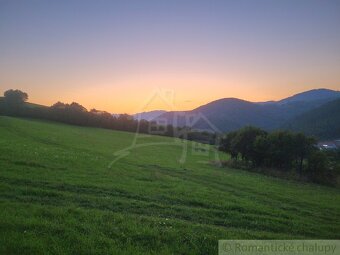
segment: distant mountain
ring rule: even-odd
[[[305,112],[309,111],[335,99],[340,97],[340,92],[324,89],[316,89],[297,94],[291,97],[278,101],[273,101],[256,103],[234,98],[228,98],[220,99],[199,107],[190,111],[177,111],[165,112],[158,116],[152,119],[159,123],[163,123],[171,124],[175,126],[188,126],[195,129],[206,130],[218,130],[222,132],[235,130],[247,125],[253,125],[267,130],[271,130],[279,128],[291,119]]]
[[[280,122],[281,116],[278,115],[278,109],[275,107],[270,107],[247,101],[234,98],[225,98],[207,104],[199,107],[191,111],[193,113],[200,113],[207,117],[208,120],[216,126],[219,130],[224,131],[228,131],[238,129],[244,126],[248,125],[252,125],[257,126],[263,128],[275,128],[277,122]],[[205,128],[200,122],[197,128]]]
[[[302,132],[308,135],[313,135],[321,139],[340,139],[340,99],[338,99],[327,103],[314,109],[297,116],[286,123],[282,126],[285,129]]]
[[[328,89],[316,89],[308,91],[300,93],[299,93],[290,97],[278,101],[279,104],[283,104],[301,102],[325,101],[328,101],[333,100],[340,97],[340,91],[336,91]]]
[[[203,130],[211,130],[223,132],[235,130],[247,125],[252,125],[267,129],[273,129],[277,127],[287,119],[278,106],[274,105],[272,106],[259,104],[235,98],[225,98],[223,99],[217,100],[189,111],[166,112],[154,120],[163,123],[171,124],[175,126],[189,126],[196,129]]]
[[[144,112],[138,113],[133,115],[134,119],[141,120],[143,119],[149,121],[153,120],[158,117],[165,113],[167,111],[161,110],[154,110],[156,111]]]

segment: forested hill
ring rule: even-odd
[[[202,114],[209,122],[209,126],[206,121],[199,121],[189,126],[196,129],[207,130],[211,130],[210,123],[217,129],[222,132],[227,132],[239,129],[245,126],[252,125],[269,131],[281,128],[284,124],[293,119],[301,114],[308,112],[321,106],[327,103],[340,98],[340,91],[325,89],[316,89],[314,90],[306,91],[278,101],[271,101],[258,103],[246,101],[236,98],[224,98],[208,103],[190,111],[173,111],[164,113],[152,120],[162,122],[167,121],[167,123],[176,126],[183,126],[188,125],[187,120],[190,116]]]
[[[336,139],[340,138],[340,99],[338,99],[327,103],[315,109],[311,110],[296,117],[285,124],[283,128],[289,129],[295,131],[303,132],[308,135],[313,135],[321,139]]]

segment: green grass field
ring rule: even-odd
[[[126,155],[108,167],[120,154],[115,153],[128,147],[133,143],[135,135],[131,133],[72,126],[49,122],[0,117],[0,254],[217,254],[218,239],[340,239],[340,190],[316,185],[296,183],[238,170],[222,168],[211,163],[215,153],[211,146],[208,151],[194,150],[196,144],[176,141],[171,138],[141,135],[137,136],[136,146],[126,151]],[[188,154],[183,159],[183,150]],[[219,155],[225,159],[226,155]]]

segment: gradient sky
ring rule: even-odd
[[[59,1],[0,0],[0,94],[10,88],[17,88],[29,93],[29,101],[49,105],[59,101],[68,102],[77,101],[89,109],[94,108],[117,113],[131,113],[151,109],[182,110],[191,109],[216,99],[227,97],[236,97],[252,101],[276,100],[312,88],[340,89],[340,1],[330,0],[282,0],[220,1],[178,0],[131,1],[71,0]],[[157,89],[173,93],[175,97],[172,107],[158,99],[144,106],[148,99]]]

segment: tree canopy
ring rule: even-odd
[[[21,104],[28,100],[28,94],[19,90],[15,90],[11,89],[4,92],[4,99],[6,103],[15,104]]]

